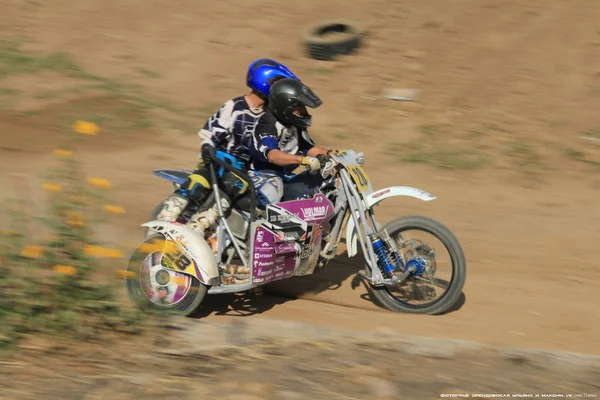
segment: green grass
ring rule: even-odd
[[[565,157],[576,160],[580,160],[584,158],[585,154],[581,151],[575,149],[569,148],[568,148],[564,150]]]
[[[19,91],[13,89],[0,87],[0,96],[13,96],[19,94]]]
[[[147,68],[141,67],[136,67],[135,70],[141,74],[151,78],[157,79],[162,77],[162,75],[156,71]]]
[[[486,133],[480,130],[472,130],[467,133],[467,138],[470,139],[474,140],[479,139],[485,136],[486,134]]]
[[[311,68],[307,70],[308,75],[309,74],[326,75],[330,75],[335,74],[335,71],[333,69],[321,68]]]
[[[46,92],[38,93],[36,96],[37,99],[43,100],[47,100],[57,98],[59,95],[60,94],[56,91],[44,91]]]
[[[46,72],[51,71],[76,73],[81,71],[81,67],[73,61],[69,54],[62,52],[56,52],[45,55],[36,55],[27,53],[21,50],[19,43],[8,41],[0,41],[0,78],[14,74],[26,74]]]
[[[444,142],[448,135],[440,125],[422,125],[418,129],[421,134],[420,138],[409,142],[397,144],[388,147],[383,151],[391,155],[398,161],[415,164],[428,164],[440,169],[451,170],[473,170],[482,167],[490,162],[489,158],[475,146],[461,147],[450,146]],[[477,138],[484,134],[479,131],[472,131],[467,133],[468,138]]]
[[[493,125],[487,125],[487,127],[486,128],[491,131],[501,132],[505,133],[509,133],[509,131],[496,125],[492,124]]]
[[[438,136],[440,133],[439,127],[430,125],[424,125],[419,128],[421,133],[423,133],[425,136],[432,137],[432,138]]]
[[[586,158],[586,154],[582,151],[571,148],[568,148],[564,150],[564,155],[568,158],[572,160],[588,164],[593,166],[598,167],[600,166],[600,162],[592,160],[590,160]]]
[[[76,87],[37,94],[36,98],[43,100],[60,97],[62,93],[80,93],[84,94],[89,91],[101,91],[104,95],[128,104],[125,110],[117,111],[115,115],[106,117],[110,119],[119,118],[129,114],[136,115],[135,120],[116,123],[119,129],[146,129],[153,126],[154,111],[164,111],[182,116],[197,118],[210,116],[220,105],[212,108],[210,114],[183,109],[166,100],[147,94],[141,86],[105,77],[86,71],[82,66],[75,62],[69,54],[64,52],[55,52],[47,54],[42,54],[25,51],[22,47],[22,42],[2,40],[0,44],[0,80],[13,75],[32,74],[41,74],[49,72],[53,72],[78,81]],[[137,71],[151,78],[160,78],[160,73],[149,69],[137,67]],[[0,90],[0,99],[16,94],[6,89],[3,94]],[[6,99],[1,104],[7,106]]]
[[[585,130],[583,134],[586,136],[596,138],[600,138],[600,129],[590,129],[586,131]]]
[[[539,156],[536,152],[532,144],[528,142],[521,140],[509,143],[507,150],[506,148],[504,152],[509,156],[514,159],[517,165],[522,167],[527,166],[542,166],[541,160]]]
[[[40,115],[41,112],[37,110],[27,110],[25,111],[21,111],[16,114],[19,116],[28,118],[30,117],[34,117]]]

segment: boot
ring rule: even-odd
[[[156,218],[157,220],[170,221],[176,221],[188,204],[190,200],[178,194],[173,194],[164,201],[162,210],[158,214]]]
[[[216,218],[218,217],[218,213],[212,208],[211,209],[201,212],[196,213],[190,217],[187,226],[193,229],[197,232],[203,237],[205,236],[205,231],[212,225],[216,222]]]
[[[195,230],[204,238],[205,231],[214,225],[217,221],[218,215],[219,217],[217,204],[215,203],[211,208],[205,211],[199,212],[191,216],[187,224],[190,227]],[[221,206],[224,214],[228,211],[230,207],[230,203],[226,198],[222,197],[221,200]]]

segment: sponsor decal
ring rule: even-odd
[[[279,279],[283,277],[285,273],[285,271],[281,271],[276,273],[275,272],[274,279]]]
[[[312,245],[310,246],[306,246],[308,247],[304,249],[301,254],[301,258],[306,258],[312,256],[316,248],[316,246]]]
[[[389,189],[385,189],[385,190],[380,191],[372,195],[373,198],[376,198],[388,193],[392,190]]]
[[[274,263],[274,261],[264,262],[259,262],[261,261],[257,262],[257,266],[260,267],[268,267],[273,265]]]
[[[263,253],[268,253],[272,254],[273,249],[272,245],[266,242],[263,242],[263,244],[259,246],[255,246],[255,250],[258,252]]]
[[[296,250],[295,246],[290,243],[285,243],[278,245],[276,248],[276,253],[280,253],[291,252]]]
[[[272,253],[266,254],[256,253],[254,257],[255,260],[269,258],[269,259],[272,258],[273,254]]]
[[[263,243],[264,237],[264,232],[261,230],[259,230],[257,234],[257,242],[261,243],[262,241]]]
[[[273,274],[273,270],[271,269],[267,270],[263,270],[259,271],[257,275],[261,277],[267,277]]]
[[[418,192],[422,195],[427,198],[432,198],[435,197],[431,194],[422,190],[418,190]]]
[[[317,219],[324,218],[327,214],[328,206],[313,206],[315,207],[306,208],[302,208],[301,210],[305,219]]]
[[[277,235],[280,240],[297,240],[301,239],[299,233],[294,231],[284,232],[280,231],[276,233],[278,234]],[[305,237],[305,233],[303,237]]]

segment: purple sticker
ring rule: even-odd
[[[256,229],[255,236],[254,253],[252,261],[253,283],[267,283],[277,279],[281,279],[293,275],[295,264],[296,251],[281,255],[275,254],[275,234],[262,226]]]
[[[257,228],[255,232],[252,264],[253,282],[262,284],[291,277],[295,274],[300,275],[311,273],[314,269],[314,265],[320,251],[320,243],[322,236],[322,228],[333,214],[333,204],[323,194],[318,194],[312,199],[297,200],[276,204],[269,213],[269,218],[273,219],[272,223],[267,222]],[[293,216],[298,216],[302,221],[295,222]],[[305,244],[310,233],[310,239],[305,247]],[[313,225],[309,230],[306,223]],[[283,210],[291,214],[286,214]]]
[[[317,222],[319,223],[328,219],[333,213],[334,207],[330,200],[326,198],[323,194],[317,194],[314,198],[310,199],[296,200],[278,204],[276,205],[294,214],[296,214],[303,220],[310,223]]]
[[[275,245],[275,253],[277,254],[290,253],[295,253],[293,254],[300,252],[300,246],[298,243],[294,242],[286,242],[282,243],[279,243]]]

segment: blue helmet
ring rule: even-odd
[[[289,70],[286,66],[271,59],[264,58],[254,61],[248,68],[247,77],[246,79],[248,87],[260,93],[266,98],[269,96],[272,79],[278,77],[295,79],[299,79],[296,75]]]

